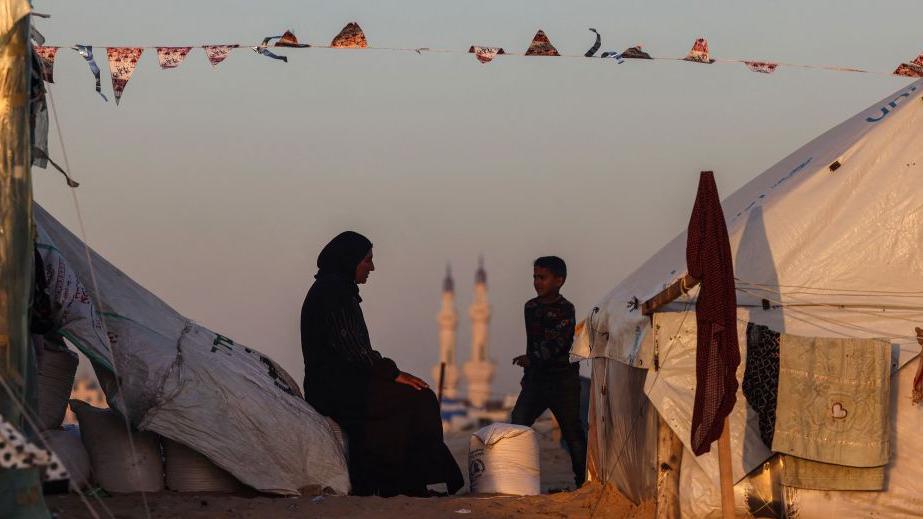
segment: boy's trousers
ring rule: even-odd
[[[578,365],[572,364],[565,370],[548,373],[531,369],[527,370],[522,380],[522,388],[512,413],[512,423],[518,425],[532,426],[534,422],[546,409],[550,409],[558,422],[564,439],[569,449],[577,488],[581,486],[585,479],[586,455],[586,435],[579,415],[580,405],[580,385]]]

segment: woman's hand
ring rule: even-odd
[[[429,387],[427,383],[421,379],[410,374],[404,372],[400,372],[398,376],[395,378],[395,382],[411,386],[412,387],[417,390],[425,389]]]

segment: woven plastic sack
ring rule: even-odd
[[[166,486],[169,490],[180,492],[218,492],[229,493],[242,489],[242,485],[231,474],[215,465],[203,455],[181,444],[168,439],[164,439]]]
[[[474,433],[470,438],[468,458],[470,489],[472,493],[495,493],[519,495],[540,495],[540,453],[537,436],[534,430],[530,427],[501,423],[494,423]]]
[[[71,351],[48,346],[48,342],[40,357],[38,380],[38,411],[39,425],[42,430],[48,430],[58,428],[63,422],[74,381],[79,361],[77,354]]]
[[[62,429],[53,429],[44,431],[41,434],[48,447],[55,453],[64,465],[70,477],[70,489],[82,489],[90,486],[91,476],[91,464],[88,452],[82,442],[79,428],[73,425],[69,425]]]
[[[111,409],[100,409],[78,400],[71,400],[70,404],[78,419],[83,443],[89,455],[93,472],[97,483],[110,493],[157,492],[163,490],[163,465],[158,437],[150,432],[132,431],[133,451],[124,420]]]

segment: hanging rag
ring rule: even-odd
[[[777,395],[779,378],[779,348],[780,334],[765,326],[752,323],[747,324],[747,333],[746,366],[742,386],[743,393],[752,409],[758,413],[760,437],[768,448],[772,445],[773,434],[776,418]]]
[[[587,50],[584,56],[587,57],[594,57],[596,53],[601,47],[601,36],[595,28],[589,28],[588,30],[596,34],[595,41],[591,48]]]
[[[880,491],[885,489],[885,466],[869,467],[854,467],[824,463],[788,455],[784,455],[782,465],[782,484],[787,487],[817,490],[858,491]]]
[[[701,172],[697,195],[688,227],[686,255],[688,274],[702,282],[696,305],[697,342],[696,361],[696,386],[691,429],[691,446],[694,453],[699,456],[709,451],[711,444],[721,436],[725,420],[735,405],[738,386],[736,371],[741,359],[737,336],[737,309],[732,256],[723,212],[712,172]]]
[[[776,417],[772,450],[820,462],[857,467],[873,467],[887,465],[890,453],[888,426],[890,389],[890,342],[882,339],[853,339],[806,337],[783,334],[780,338],[780,365]]]

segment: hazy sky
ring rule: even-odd
[[[570,275],[563,291],[583,316],[605,293],[687,225],[699,170],[713,169],[724,197],[808,140],[909,82],[906,78],[785,68],[769,76],[749,72],[743,65],[505,57],[483,66],[472,55],[312,49],[286,51],[287,65],[240,49],[213,71],[200,48],[193,50],[179,69],[160,71],[154,49],[146,50],[118,108],[99,99],[86,64],[73,50],[59,51],[52,88],[91,243],[100,253],[183,313],[214,330],[268,353],[300,380],[303,372],[297,320],[320,247],[341,230],[356,229],[374,241],[377,269],[361,292],[374,346],[405,370],[428,378],[438,353],[436,319],[445,262],[454,267],[459,308],[459,363],[469,359],[470,323],[466,316],[478,254],[485,255],[493,307],[489,356],[498,362],[497,392],[514,391],[519,376],[509,359],[525,350],[521,303],[532,296],[531,261],[538,255],[557,254],[568,262]],[[467,49],[470,44],[494,45],[522,53],[539,27],[565,55],[582,53],[593,43],[592,26],[603,35],[603,50],[622,50],[637,43],[656,56],[683,56],[697,37],[708,37],[713,56],[862,67],[885,72],[923,52],[923,4],[917,1],[564,1],[519,0],[438,2],[418,0],[358,1],[34,1],[35,9],[53,16],[35,23],[51,44],[115,46],[250,43],[291,28],[302,42],[325,44],[349,21],[360,22],[372,46]],[[76,232],[75,209],[63,181],[56,173],[35,169],[35,199]],[[96,51],[106,95],[112,94],[104,48]],[[56,134],[51,133],[51,157],[61,158]]]

